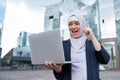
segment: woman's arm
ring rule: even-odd
[[[110,57],[108,53],[104,48],[98,41],[94,35],[91,28],[89,27],[87,27],[83,29],[83,31],[86,35],[92,42],[96,52],[96,56],[98,61],[100,62],[98,63],[107,64],[109,61]]]
[[[101,49],[101,45],[100,44],[94,35],[92,29],[89,27],[85,27],[83,30],[83,31],[87,37],[88,38],[92,41],[93,44],[96,51],[100,51]]]

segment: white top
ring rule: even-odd
[[[70,35],[71,47],[71,60],[74,61],[78,61],[78,60],[81,62],[77,63],[72,63],[72,71],[71,76],[72,74],[72,80],[87,80],[87,72],[86,59],[85,42],[87,38],[85,34],[82,30],[86,27],[87,27],[86,21],[85,21],[84,17],[79,13],[82,13],[78,10],[75,11],[69,15],[68,22],[69,24],[69,21],[75,20],[79,21],[80,25],[80,36],[76,39]]]
[[[82,37],[77,39],[75,39],[71,37],[70,39],[71,41],[71,60],[74,61],[80,61],[77,63],[72,63],[72,80],[87,80],[87,73],[86,58],[86,51],[85,53],[86,46],[85,45],[86,37]]]
[[[76,51],[72,48],[71,47],[71,51],[72,55],[71,53],[71,58],[72,60],[81,61],[78,63],[72,63],[72,80],[87,80],[87,74],[86,61],[86,53],[84,53],[86,52],[82,53]],[[85,51],[85,46],[84,49]]]

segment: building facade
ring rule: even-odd
[[[46,6],[45,14],[44,19],[44,31],[60,28],[62,29],[62,36],[64,36],[63,39],[64,40],[66,36],[68,36],[66,29],[67,25],[65,25],[65,19],[67,15],[76,9],[79,9],[85,18],[89,23],[95,35],[99,41],[103,44],[110,54],[111,59],[108,65],[107,65],[104,67],[111,68],[120,68],[120,56],[119,58],[120,52],[120,31],[119,33],[120,27],[120,6],[119,8],[120,1],[118,0],[109,0],[111,1],[103,0],[91,0],[93,1],[88,0],[88,2],[87,2],[83,0],[62,0],[62,2],[52,5]],[[18,69],[27,67],[28,69],[31,65],[32,67],[31,63],[29,47],[28,37],[30,34],[26,32],[23,31],[22,33],[21,31],[18,37],[17,47],[12,49],[7,53],[3,59],[3,62],[5,59],[5,63],[9,63],[10,65],[11,69],[16,68]],[[109,36],[107,37],[103,37],[107,35],[105,34],[110,32],[108,32],[108,29],[115,27],[114,28],[116,27],[116,32],[114,29],[114,34],[116,34],[116,36],[111,36],[110,34],[106,34]],[[111,25],[107,25],[111,23],[113,24]]]
[[[60,28],[60,13],[59,9],[60,7],[60,3],[58,4],[51,5],[46,7],[45,14],[45,18],[43,19],[45,19],[44,23],[45,21],[44,26],[45,24],[44,29],[45,31],[54,29],[59,28]]]
[[[6,54],[2,60],[3,64],[2,62],[2,66],[6,66],[10,69],[32,69],[31,59],[30,56],[30,52],[28,44],[29,46],[28,37],[28,36],[32,34],[30,33],[28,33],[24,31],[20,32],[20,33],[17,40],[18,40],[17,43],[17,47],[13,48]]]
[[[2,50],[1,43],[3,30],[4,22],[5,15],[6,5],[6,0],[0,0],[0,56],[1,58]]]
[[[114,0],[114,4],[115,16],[116,29],[116,36],[118,40],[118,43],[119,53],[120,55],[120,4],[119,6],[120,2],[119,0]]]
[[[28,38],[29,36],[30,35],[34,33],[28,33],[24,31],[23,31],[21,32],[20,33],[18,37],[17,46],[18,47],[13,48],[6,54],[2,60],[2,65],[3,67],[7,67],[9,69],[14,70],[18,69],[17,70],[21,69],[19,70],[24,69],[33,69],[31,70],[36,69],[46,69],[46,68],[42,66],[44,65],[33,65],[31,62],[30,51]]]

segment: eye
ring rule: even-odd
[[[80,25],[79,21],[75,21],[74,24],[76,25]]]
[[[70,22],[69,21],[68,26],[72,26],[73,24],[74,23]]]

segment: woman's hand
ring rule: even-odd
[[[87,23],[87,27],[86,27],[82,30],[89,39],[93,40],[95,37],[92,30],[88,25]]]
[[[87,37],[91,40],[94,46],[96,51],[100,51],[101,50],[101,46],[99,42],[97,40],[93,33],[92,29],[90,28],[88,23],[87,22],[87,27],[84,28],[83,31]]]
[[[62,64],[56,64],[52,62],[48,61],[45,61],[44,65],[48,68],[54,69],[57,73],[60,73],[62,70]]]

